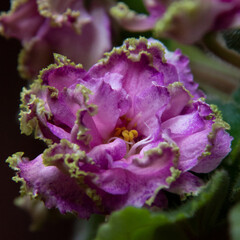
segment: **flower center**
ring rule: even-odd
[[[115,130],[114,137],[119,137],[123,139],[124,141],[129,142],[133,142],[134,139],[138,137],[138,131],[134,129],[130,130],[130,131],[125,128],[127,127],[117,127]]]
[[[145,137],[140,132],[135,129],[137,125],[136,121],[133,125],[132,120],[133,119],[127,118],[125,115],[120,117],[117,125],[111,138],[109,139],[108,139],[107,143],[114,141],[116,138],[120,138],[124,140],[126,144],[127,152],[125,156],[123,157],[127,159],[130,156],[134,154],[138,154],[144,146],[152,141],[153,139],[152,135]]]

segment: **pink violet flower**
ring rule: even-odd
[[[20,119],[22,133],[29,135],[34,133],[35,137],[42,139],[48,144],[48,148],[33,160],[23,157],[23,153],[16,153],[7,160],[12,168],[17,171],[16,181],[21,181],[25,193],[40,197],[48,208],[57,207],[62,213],[73,212],[86,219],[93,213],[101,213],[108,214],[113,211],[129,205],[137,207],[150,206],[167,207],[167,201],[164,192],[168,191],[183,196],[187,194],[197,194],[204,182],[193,173],[207,173],[213,171],[229,152],[232,138],[225,130],[229,127],[222,119],[216,108],[205,103],[201,93],[194,82],[188,65],[189,61],[180,51],[170,52],[158,41],[151,39],[127,39],[122,46],[114,49],[103,59],[86,72],[81,66],[72,63],[63,56],[55,55],[56,63],[43,70],[36,81],[28,89],[24,89],[21,95],[22,101]]]
[[[110,19],[108,12],[111,5],[111,1],[105,0],[96,0],[92,1],[87,4],[82,0],[76,0],[72,1],[66,0],[57,0],[53,1],[47,0],[18,0],[12,1],[11,10],[7,13],[2,13],[0,17],[0,31],[4,36],[16,38],[21,41],[23,48],[19,56],[19,71],[24,78],[34,78],[42,68],[47,66],[53,62],[53,53],[57,53],[65,55],[75,62],[81,62],[85,68],[88,68],[98,61],[102,57],[104,52],[110,50],[112,46]]]
[[[224,29],[238,27],[240,26],[240,0],[142,0],[149,14],[150,15],[137,13],[132,10],[124,3],[119,3],[111,9],[112,15],[122,26],[125,29],[135,32],[139,32],[151,30],[154,30],[155,36],[171,38],[186,44],[191,44],[201,39],[207,33],[211,31],[223,30]]]

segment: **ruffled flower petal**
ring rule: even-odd
[[[61,213],[71,212],[75,212],[81,217],[88,218],[94,209],[95,212],[96,208],[95,205],[80,186],[76,180],[76,179],[70,177],[64,173],[54,166],[50,166],[46,167],[43,163],[42,155],[39,155],[35,160],[29,161],[24,158],[19,158],[19,156],[14,156],[14,158],[17,162],[17,166],[19,173],[18,178],[23,179],[25,186],[26,186],[25,191],[33,193],[33,197],[41,196],[41,198],[44,202],[47,208],[58,208]]]
[[[212,144],[212,148],[209,155],[202,158],[197,165],[193,168],[192,167],[192,171],[199,173],[207,173],[215,169],[220,163],[223,158],[231,151],[230,144],[233,139],[230,135],[221,129],[220,128],[217,132]]]
[[[198,177],[189,172],[186,172],[182,174],[181,175],[175,182],[173,182],[168,191],[174,193],[178,194],[182,197],[184,197],[184,195],[190,195],[188,194],[196,195],[200,190],[203,185],[204,187],[204,182]]]

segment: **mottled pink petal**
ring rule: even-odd
[[[89,157],[95,160],[93,161],[103,169],[107,169],[112,167],[113,161],[118,161],[123,159],[127,152],[126,143],[121,139],[118,138],[113,141],[113,142],[106,144],[102,144],[94,147],[88,154]]]
[[[76,180],[61,172],[57,167],[53,166],[44,166],[42,162],[42,155],[31,161],[26,161],[24,158],[18,165],[20,171],[19,176],[24,179],[26,183],[28,188],[30,188],[34,195],[40,195],[42,199],[45,203],[46,207],[50,208],[57,207],[61,213],[74,212],[78,213],[80,217],[86,218],[90,217],[91,212],[96,208],[91,200],[84,192],[79,186]],[[81,199],[81,202],[78,200]]]
[[[207,146],[208,143],[209,145],[208,135],[211,131],[211,128],[207,128],[202,131],[193,134],[189,136],[183,137],[181,139],[177,139],[175,140],[180,149],[180,151],[179,168],[183,171],[187,171],[191,169],[197,165],[198,163],[198,159],[202,154]]]
[[[204,185],[204,182],[198,177],[189,172],[184,172],[186,173],[181,174],[179,178],[174,182],[171,185],[168,191],[174,193],[181,195],[187,194],[191,194],[195,195],[199,192],[200,188]]]
[[[151,87],[146,89],[139,94],[137,94],[133,100],[133,106],[135,106],[132,113],[128,116],[132,119],[133,124],[137,123],[137,129],[141,129],[142,134],[146,136],[148,136],[158,129],[159,125],[159,120],[168,103],[169,99],[169,94],[166,88],[158,86],[153,86]]]
[[[193,134],[200,131],[204,129],[205,125],[204,120],[200,117],[198,112],[193,112],[193,113],[182,115],[177,116],[170,119],[162,124],[162,128],[165,129],[169,129],[171,132],[171,136],[174,138],[181,137],[185,137],[191,134]]]
[[[214,170],[220,163],[223,158],[227,156],[231,149],[230,146],[232,144],[230,144],[233,139],[229,134],[222,129],[219,129],[213,141],[213,146],[211,150],[211,154],[199,160],[199,162],[193,169],[192,167],[192,171],[199,173],[207,173]]]
[[[120,116],[125,114],[129,107],[129,103],[128,102],[126,93],[123,91],[119,91],[113,90],[109,84],[103,83],[102,83],[90,101],[98,106],[98,114],[92,117],[94,121],[99,132],[103,139],[108,139],[116,126],[118,120]]]

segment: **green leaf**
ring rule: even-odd
[[[230,227],[230,231],[231,239],[234,240],[239,240],[240,236],[240,203],[239,203],[231,209],[229,216]]]
[[[160,240],[175,239],[181,240],[202,236],[216,226],[216,222],[219,216],[223,204],[226,198],[228,187],[228,174],[224,171],[217,171],[215,174],[199,196],[191,199],[177,209],[173,210],[157,212],[158,213],[142,208],[140,209],[132,207],[128,207],[119,211],[114,212],[109,218],[108,222],[101,225],[98,230],[96,240],[146,240],[162,239]]]

